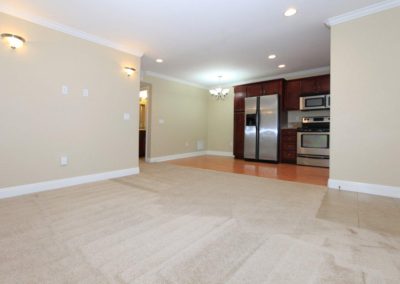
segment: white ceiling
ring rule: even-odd
[[[17,12],[47,19],[108,40],[129,49],[144,53],[142,64],[143,70],[166,75],[207,87],[218,85],[218,76],[223,75],[223,84],[228,85],[264,77],[322,67],[330,66],[330,33],[324,22],[329,18],[382,1],[378,0],[167,0],[0,0],[0,5]],[[293,17],[284,17],[283,12],[290,7],[297,7],[298,13]],[[267,56],[273,52],[279,58],[268,61]],[[155,63],[156,58],[165,59],[163,64]],[[286,68],[282,70],[276,67],[280,64],[286,64]]]

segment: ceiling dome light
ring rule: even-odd
[[[286,65],[284,64],[282,64],[278,66],[278,68],[282,68],[281,69],[286,67]]]
[[[5,33],[0,35],[2,36],[1,37],[7,41],[9,45],[12,49],[16,49],[22,47],[25,42],[25,39],[19,36],[11,34]]]
[[[283,14],[287,17],[294,16],[297,12],[298,11],[294,8],[290,8]]]
[[[267,57],[270,59],[274,59],[278,56],[274,55],[276,54],[272,54]]]
[[[159,59],[161,58],[155,60],[157,61],[155,62],[159,63],[163,63],[163,59]]]

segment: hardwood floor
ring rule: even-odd
[[[169,161],[168,163],[184,166],[198,168],[249,175],[277,179],[325,186],[327,183],[329,175],[329,169],[294,165],[290,164],[278,164],[254,162],[239,160],[227,157],[211,156],[201,156],[198,157]]]

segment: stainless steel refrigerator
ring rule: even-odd
[[[253,97],[245,98],[245,132],[244,155],[244,159],[254,160],[274,162],[278,162],[279,157],[278,153],[279,121],[279,96],[277,95],[269,95],[257,97]]]

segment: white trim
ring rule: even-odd
[[[192,152],[180,154],[171,155],[158,157],[150,158],[146,160],[151,163],[155,163],[173,160],[188,158],[193,157],[204,156],[206,152],[204,151],[200,151],[196,152]]]
[[[233,84],[230,85],[235,86],[236,86],[266,81],[278,79],[284,79],[289,80],[307,77],[314,76],[329,74],[330,72],[330,66],[326,66],[324,67],[309,69],[295,72],[280,74],[273,76],[258,78],[245,81],[237,82]],[[222,87],[228,87],[223,85],[222,85]]]
[[[389,1],[385,1],[378,3],[359,9],[331,18],[325,21],[325,24],[329,27],[330,27],[343,23],[350,21],[367,16],[373,14],[390,9],[400,6],[400,0],[387,0]]]
[[[235,157],[234,156],[232,152],[216,151],[206,151],[205,155],[218,156],[231,157]]]
[[[45,191],[58,189],[66,187],[88,183],[105,180],[138,174],[140,171],[138,167],[134,168],[120,170],[101,173],[62,179],[48,181],[36,183],[10,187],[0,188],[0,199],[12,197]]]
[[[328,181],[328,187],[334,189],[370,194],[383,196],[395,198],[400,198],[400,187],[390,186],[375,184],[364,183],[349,181],[330,179]]]
[[[14,9],[4,4],[0,4],[0,12],[22,19],[41,26],[57,31],[88,41],[104,46],[112,48],[135,56],[142,57],[144,53],[141,51],[126,47],[122,45],[86,32],[52,21],[26,13],[21,12]]]
[[[205,87],[205,86],[194,83],[187,81],[174,77],[150,71],[144,71],[145,75],[162,79],[179,83],[195,87],[207,90],[210,88]],[[145,81],[144,79],[143,81]]]

